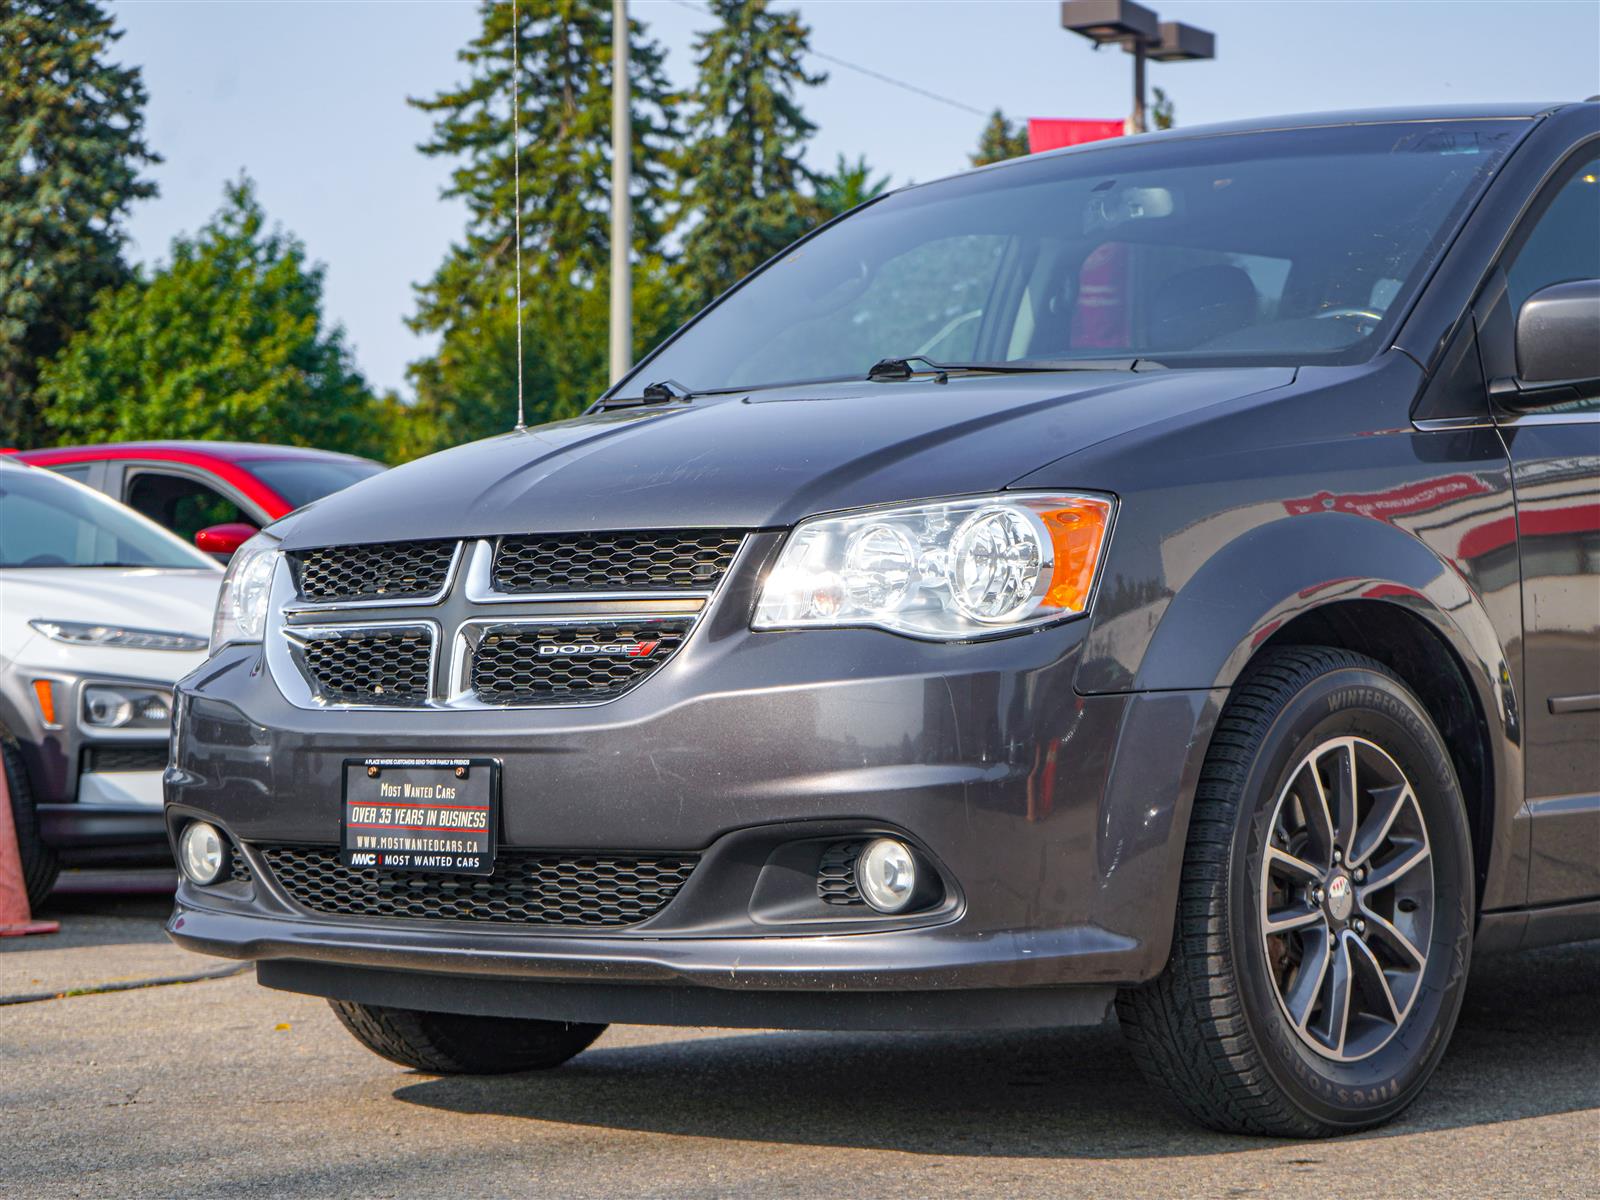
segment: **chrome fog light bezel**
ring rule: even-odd
[[[871,840],[857,855],[854,871],[856,886],[866,904],[876,911],[887,915],[906,912],[918,894],[918,860],[910,846],[896,838],[881,837]],[[881,878],[880,865],[889,867],[892,873],[888,880]]]
[[[186,879],[198,886],[209,886],[219,881],[229,868],[230,850],[228,841],[219,829],[205,821],[195,820],[186,824],[179,835],[178,864]],[[207,846],[199,845],[205,839],[210,839],[213,845]]]

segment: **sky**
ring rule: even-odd
[[[325,265],[327,316],[344,327],[358,365],[375,386],[409,395],[405,365],[430,353],[434,340],[412,334],[403,322],[414,309],[413,284],[429,278],[464,227],[464,207],[441,197],[450,165],[416,152],[431,126],[406,100],[433,94],[466,78],[456,54],[478,27],[476,0],[115,0],[109,7],[124,36],[114,52],[119,61],[141,67],[148,95],[146,139],[165,160],[151,171],[161,195],[136,206],[128,223],[135,260],[163,261],[173,235],[197,229],[219,206],[224,181],[247,171],[269,216],[304,242],[311,257]],[[1216,61],[1150,65],[1148,82],[1173,96],[1179,126],[1276,114],[1392,105],[1573,100],[1600,93],[1600,0],[1145,0],[1161,17],[1207,28],[1217,36]],[[940,177],[964,169],[987,112],[999,105],[1011,116],[1121,118],[1131,106],[1131,59],[1062,30],[1055,0],[799,0],[816,51],[944,97],[936,100],[833,62],[811,61],[830,78],[803,98],[805,112],[819,127],[806,156],[814,168],[862,154],[897,184]],[[664,46],[673,83],[686,87],[693,78],[692,39],[711,22],[699,5],[681,0],[632,0],[631,11]]]

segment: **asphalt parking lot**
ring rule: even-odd
[[[1112,1026],[1032,1035],[832,1034],[615,1027],[572,1064],[547,1074],[476,1080],[422,1076],[374,1058],[345,1035],[321,1001],[260,989],[248,972],[186,983],[133,986],[228,968],[170,946],[159,931],[168,900],[150,894],[61,896],[51,905],[62,935],[0,941],[0,997],[52,996],[0,1006],[0,1196],[583,1196],[1291,1196],[1599,1196],[1600,1185],[1600,943],[1480,960],[1453,1046],[1426,1096],[1397,1124],[1374,1134],[1321,1143],[1259,1141],[1202,1133],[1168,1113],[1139,1079]]]

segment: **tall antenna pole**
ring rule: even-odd
[[[613,138],[610,281],[610,376],[613,384],[631,369],[631,115],[629,49],[630,42],[626,0],[613,0],[613,97],[612,112]]]
[[[521,233],[520,176],[520,14],[517,0],[512,0],[513,15],[512,44],[513,51],[511,72],[513,93],[512,116],[512,147],[514,167],[514,246],[517,403],[516,431],[525,429],[523,366],[522,240]]]

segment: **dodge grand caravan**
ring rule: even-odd
[[[1600,103],[1546,107],[1364,113],[1177,131],[1029,158],[890,194],[813,233],[723,296],[576,419],[514,431],[367,479],[271,525],[232,559],[207,661],[178,687],[165,819],[185,874],[169,932],[190,949],[254,961],[262,985],[325,996],[351,1033],[382,1056],[432,1072],[549,1068],[584,1050],[609,1022],[846,1029],[1041,1027],[1119,1018],[1139,1065],[1197,1119],[1225,1130],[1307,1136],[1373,1126],[1412,1102],[1447,1048],[1473,954],[1600,935]]]

